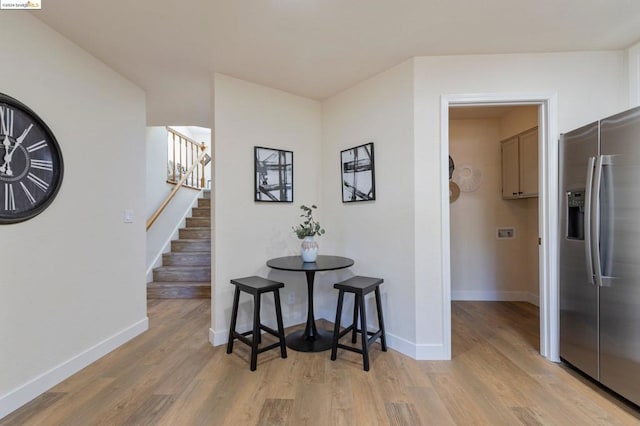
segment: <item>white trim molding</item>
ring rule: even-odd
[[[148,330],[149,325],[148,316],[122,330],[114,335],[102,341],[62,363],[54,367],[23,385],[0,397],[0,418],[2,418],[58,384],[84,368],[130,340]]]
[[[540,142],[539,147],[539,232],[542,242],[539,249],[540,325],[540,353],[552,361],[559,361],[559,319],[558,296],[558,219],[559,215],[558,190],[558,107],[557,94],[553,92],[533,92],[529,93],[499,93],[459,94],[442,95],[441,100],[441,206],[443,293],[443,327],[445,351],[451,356],[451,317],[450,230],[448,168],[449,144],[449,106],[539,105]]]

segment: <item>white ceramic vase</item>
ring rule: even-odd
[[[318,244],[315,240],[313,236],[308,236],[304,238],[304,239],[301,245],[301,255],[303,262],[315,262],[317,257],[318,251]]]

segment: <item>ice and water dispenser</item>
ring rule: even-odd
[[[585,198],[585,194],[584,190],[575,190],[573,191],[567,191],[566,195],[567,197],[567,238],[575,240],[584,240],[584,218]]]

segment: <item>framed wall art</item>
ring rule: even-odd
[[[256,146],[254,149],[254,163],[255,175],[254,200],[262,202],[293,202],[293,152]]]
[[[370,201],[375,200],[375,184],[374,161],[374,146],[373,141],[369,143],[345,150],[341,151],[342,202]]]

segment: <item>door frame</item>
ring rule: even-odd
[[[449,195],[448,175],[449,153],[449,106],[460,106],[534,105],[539,106],[539,123],[540,135],[538,168],[539,204],[538,230],[541,241],[539,248],[540,339],[540,354],[550,360],[559,363],[559,331],[558,252],[559,212],[558,177],[558,111],[557,92],[527,92],[519,93],[450,94],[441,96],[441,209],[443,290],[443,299],[445,334],[445,346],[450,359],[451,349],[451,277]]]

